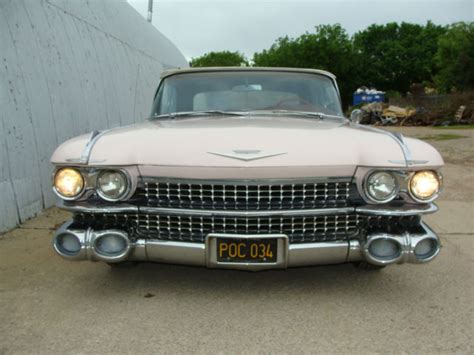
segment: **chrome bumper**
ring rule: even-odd
[[[128,260],[133,261],[144,261],[198,266],[214,268],[226,268],[256,271],[267,269],[332,264],[360,261],[366,261],[378,265],[385,265],[397,263],[424,263],[430,261],[438,255],[441,246],[439,238],[427,225],[421,222],[422,233],[385,234],[372,234],[358,240],[312,243],[285,244],[285,249],[279,262],[275,264],[238,263],[230,264],[221,264],[211,257],[209,251],[208,244],[158,240],[154,239],[139,239],[133,242],[128,241],[128,237],[125,232],[114,230],[107,231],[81,230],[70,229],[71,222],[68,222],[61,227],[53,238],[53,246],[57,253],[68,260],[80,260],[103,261],[111,263]],[[126,249],[118,255],[114,256],[103,255],[95,249],[95,240],[107,233],[114,233],[122,236],[127,239]],[[369,247],[372,242],[380,239],[393,241],[399,248],[396,257],[388,259],[378,258],[372,254]],[[66,234],[71,234],[77,238],[80,244],[80,252],[73,254],[65,253],[58,244],[58,238]],[[420,257],[414,252],[418,243],[428,239],[435,248],[428,256]]]

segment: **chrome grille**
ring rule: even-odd
[[[284,183],[258,184],[249,182],[229,183],[215,183],[192,181],[184,182],[145,180],[144,186],[138,189],[135,198],[140,205],[151,207],[220,210],[284,210],[345,207],[351,206],[358,197],[356,186],[349,181],[332,181],[297,183]]]
[[[284,234],[288,236],[291,243],[314,242],[319,242],[337,240],[345,240],[357,233],[360,216],[353,214],[291,217],[279,216],[253,217],[203,216],[195,216],[151,214],[75,214],[76,223],[85,224],[95,229],[122,228],[127,230],[131,233],[142,237],[166,240],[198,242],[204,242],[207,235],[211,233],[240,234]]]
[[[320,216],[308,216],[292,217],[278,216],[256,217],[226,217],[220,216],[208,217],[162,214],[149,214],[139,213],[135,214],[119,213],[74,213],[74,222],[77,227],[86,229],[90,227],[96,230],[113,229],[122,229],[127,231],[133,239],[137,237],[177,241],[204,242],[208,233],[249,234],[286,234],[292,243],[319,242],[339,240],[347,240],[357,236],[361,233],[389,233],[398,234],[408,231],[415,233],[419,231],[420,216],[369,216],[357,214],[344,214]]]
[[[344,239],[357,232],[357,215],[337,215],[305,217],[206,217],[167,215],[140,215],[138,219],[138,231],[147,235],[151,235],[159,239],[191,241],[203,242],[208,234],[213,233],[236,234],[286,234],[292,243],[299,242],[311,242]]]

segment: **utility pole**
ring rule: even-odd
[[[148,6],[147,21],[151,23],[152,21],[153,5],[153,0],[148,0]]]

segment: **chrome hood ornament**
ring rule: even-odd
[[[233,150],[229,152],[207,152],[211,154],[231,158],[240,160],[245,161],[250,161],[260,159],[277,156],[287,154],[287,152],[271,153],[265,153],[260,150],[252,149],[254,150],[236,149],[238,150]]]

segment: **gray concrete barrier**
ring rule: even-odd
[[[102,129],[141,121],[147,116],[160,73],[163,69],[187,66],[186,60],[176,47],[123,0],[91,1],[79,0],[0,0],[0,232],[7,230],[55,203],[51,188],[52,167],[48,161],[57,145],[72,137],[96,129]]]

